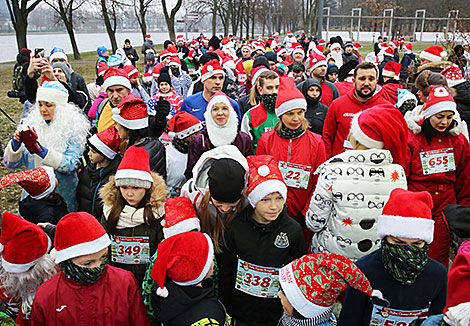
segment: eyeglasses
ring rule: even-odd
[[[384,203],[383,201],[381,202],[377,202],[369,201],[368,204],[368,208],[371,209],[375,208],[378,209],[382,209],[384,207]]]
[[[357,168],[349,167],[347,170],[347,175],[350,176],[348,175],[353,175],[355,174],[360,175],[364,177],[364,171],[363,169],[359,167]]]
[[[358,194],[353,193],[349,193],[347,197],[347,200],[350,201],[357,199],[357,200],[364,201],[364,194],[362,193],[356,193]]]
[[[357,155],[359,156],[351,156],[348,158],[348,162],[357,162],[361,163],[365,162],[365,156],[361,154]]]

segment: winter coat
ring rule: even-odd
[[[166,154],[166,162],[167,174],[166,183],[168,192],[171,197],[175,197],[180,195],[181,189],[186,181],[187,180],[184,174],[187,164],[188,154],[178,151],[174,145],[170,143],[166,148],[165,146]]]
[[[315,173],[319,175],[317,185],[312,195],[306,217],[306,226],[315,233],[312,240],[312,252],[324,252],[340,254],[355,261],[379,248],[380,242],[377,237],[377,220],[392,190],[398,188],[406,189],[407,185],[404,170],[400,165],[392,163],[393,159],[389,151],[381,149],[370,149],[366,150],[351,150],[338,154],[320,166]]]
[[[322,88],[319,81],[315,79],[312,78],[308,79],[302,84],[301,91],[305,98],[307,102],[307,110],[305,113],[305,117],[308,121],[310,125],[310,131],[320,135],[322,135],[324,121],[328,110],[327,106],[321,103],[320,103],[322,95]],[[308,89],[312,86],[317,86],[320,90],[320,95],[318,99],[311,99],[307,94]]]
[[[248,111],[243,117],[241,124],[241,131],[244,132],[250,136],[255,152],[260,138],[264,133],[273,130],[275,125],[279,120],[274,110],[268,110],[261,101],[260,103]]]
[[[136,63],[139,59],[139,57],[136,50],[131,46],[127,47],[123,47],[126,57],[130,58],[129,59],[132,63],[133,66],[136,66]],[[128,56],[131,55],[134,57],[132,59]]]
[[[31,196],[27,196],[19,202],[19,212],[22,217],[30,222],[35,224],[42,223],[50,223],[56,225],[60,219],[68,213],[67,206],[65,202],[61,197],[54,193],[47,197],[42,199],[37,200],[32,198]]]
[[[425,268],[419,275],[413,285],[403,285],[394,279],[388,271],[384,267],[382,259],[382,249],[379,249],[374,252],[358,260],[356,264],[365,275],[371,284],[372,289],[380,291],[385,299],[390,302],[389,309],[406,310],[416,310],[429,308],[428,315],[434,315],[441,314],[445,306],[446,298],[447,271],[443,265],[432,259],[429,260]],[[338,322],[338,326],[371,326],[372,302],[371,298],[366,294],[354,289],[348,287]],[[386,306],[380,299],[377,305]],[[402,324],[392,322],[391,325],[395,325]],[[403,321],[403,325],[408,324]]]
[[[168,297],[164,298],[157,295],[156,292],[158,285],[153,285],[151,302],[158,320],[166,326],[181,326],[204,325],[226,325],[226,315],[224,307],[217,297],[215,292],[213,280],[211,279],[204,280],[201,287],[193,286],[179,286],[169,279],[167,279],[164,284],[169,293]]]
[[[359,58],[353,53],[348,53],[350,54],[343,52],[345,53],[342,53],[343,64],[347,64],[348,62],[355,61],[359,61]]]
[[[107,225],[107,221],[112,208],[117,199],[121,196],[119,188],[115,184],[114,176],[110,177],[109,182],[99,191],[100,197],[103,202],[103,216],[101,219],[101,223],[113,241],[109,253],[111,265],[130,271],[134,274],[140,287],[146,270],[146,264],[148,260],[155,252],[159,244],[163,238],[163,231],[161,223],[164,213],[163,207],[166,200],[167,193],[166,186],[162,177],[152,171],[153,184],[150,189],[150,199],[148,203],[152,206],[155,219],[152,223],[148,224],[145,221],[143,216],[144,212],[144,207],[137,209],[127,204],[121,213],[117,226],[112,231]],[[119,256],[114,251],[118,250],[119,242],[116,236],[133,237],[148,237],[149,245],[149,251],[147,260],[142,263],[122,263],[116,262],[116,256],[119,260]]]
[[[346,148],[351,149],[351,146],[347,139],[350,129],[353,116],[357,113],[376,105],[388,103],[383,96],[381,87],[377,84],[376,92],[366,103],[362,103],[356,99],[354,89],[333,102],[329,107],[327,115],[325,119],[323,131],[323,140],[325,144],[326,153],[328,158],[343,152]]]
[[[96,169],[96,164],[89,164],[79,169],[78,174],[77,198],[78,202],[78,211],[85,211],[91,214],[100,220],[103,214],[103,205],[102,201],[99,197],[99,191],[108,181],[111,176],[115,174],[121,160],[121,156],[116,155],[114,159],[110,161],[110,163],[107,167]]]
[[[14,72],[17,68],[18,67],[22,67],[21,76],[21,77],[23,81],[22,85],[17,85],[23,88],[22,89],[22,90],[18,92],[17,96],[22,104],[27,100],[24,88],[24,82],[27,76],[27,71],[29,67],[30,59],[30,57],[26,55],[27,54],[23,52],[19,52],[16,58],[17,62],[14,66]]]
[[[274,130],[262,135],[258,143],[257,151],[256,155],[272,155],[277,161],[302,165],[310,170],[308,174],[309,178],[306,189],[292,187],[288,187],[286,204],[287,208],[287,214],[296,219],[300,224],[304,225],[304,213],[308,207],[310,197],[315,187],[318,177],[313,174],[321,163],[322,164],[326,159],[325,148],[320,136],[307,130],[304,134],[294,139],[288,139],[280,137]],[[286,180],[286,175],[283,179]]]
[[[161,97],[169,102],[171,106],[169,115],[172,117],[180,111],[182,103],[183,103],[183,98],[179,95],[176,93],[177,92],[173,90],[168,93],[164,94],[159,92],[159,90],[155,95],[151,96],[158,101]]]
[[[203,153],[215,148],[215,147],[210,141],[208,133],[205,128],[201,133],[192,139],[189,145],[188,152],[188,158],[186,170],[185,175],[188,180],[193,176],[192,173],[193,168]],[[239,132],[232,143],[232,145],[236,146],[243,155],[243,156],[247,157],[254,154],[253,151],[253,146],[250,138],[245,132]]]
[[[81,94],[81,97],[86,96],[86,100],[87,100],[84,111],[87,113],[90,108],[92,104],[92,101],[85,81],[82,75],[74,71],[71,71],[70,84],[71,88],[76,92]]]
[[[456,92],[456,96],[453,97],[457,105],[457,109],[462,118],[466,123],[470,134],[470,81],[465,81],[452,87]]]
[[[420,117],[413,116],[412,112],[408,112],[404,115],[409,127],[408,148],[404,168],[406,172],[408,183],[408,187],[410,191],[427,191],[432,195],[434,205],[432,210],[433,216],[438,216],[448,204],[458,204],[470,206],[470,146],[468,141],[458,128],[462,127],[461,123],[455,128],[450,131],[447,135],[439,132],[432,137],[430,144],[426,141],[424,134],[421,131],[421,122]],[[421,153],[430,152],[428,151],[452,148],[454,158],[455,170],[424,175],[421,159]]]
[[[293,260],[303,256],[307,252],[302,230],[299,224],[286,215],[286,206],[276,220],[268,224],[259,224],[253,219],[254,209],[250,204],[228,225],[225,235],[225,245],[220,260],[219,297],[227,309],[228,314],[238,321],[253,326],[264,325],[262,326],[276,325],[280,318],[283,310],[279,298],[265,298],[246,293],[236,287],[240,282],[241,273],[238,269],[245,265],[239,259],[251,264],[266,267],[280,268],[288,264]]]
[[[402,58],[401,61],[400,80],[405,81],[406,81],[409,75],[408,68],[411,68],[412,62],[414,63],[412,64],[416,63],[416,56],[415,54],[411,52],[412,53],[405,53]]]
[[[158,138],[150,137],[145,137],[138,140],[132,145],[138,147],[143,147],[148,152],[150,160],[150,169],[154,172],[156,172],[166,180],[166,154],[165,149],[163,145]]]
[[[138,326],[148,326],[149,322],[135,278],[130,272],[107,265],[100,279],[95,284],[87,285],[73,281],[60,272],[40,286],[36,293],[30,318],[31,326],[103,326],[107,325]]]
[[[148,49],[154,50],[154,44],[152,40],[148,39],[146,40],[145,40],[142,46],[141,52],[145,55]]]

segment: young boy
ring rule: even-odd
[[[157,80],[158,90],[156,94],[151,97],[156,100],[162,97],[169,102],[171,106],[169,115],[167,118],[169,119],[179,112],[182,104],[183,100],[181,96],[177,94],[174,88],[171,83],[171,79],[168,73],[161,73]]]
[[[284,182],[276,161],[270,156],[266,155],[248,156],[249,174],[249,183],[247,191],[249,205],[228,225],[225,235],[225,246],[220,260],[219,297],[226,307],[229,315],[236,319],[237,325],[276,325],[282,313],[282,307],[277,297],[279,290],[279,269],[293,260],[306,254],[306,246],[301,227],[296,221],[287,215],[284,204],[287,197],[287,187]]]
[[[88,156],[90,163],[78,170],[78,174],[79,182],[77,188],[77,195],[79,211],[85,211],[95,216],[98,220],[101,219],[103,212],[103,205],[98,195],[100,188],[108,182],[109,177],[115,173],[120,162],[121,158],[118,154],[121,140],[117,131],[113,126],[89,138],[87,142],[89,149]]]
[[[214,250],[212,241],[208,235],[200,232],[186,232],[169,237],[158,246],[158,255],[150,275],[155,282],[152,289],[152,306],[158,320],[166,326],[216,325],[223,325],[227,323],[224,307],[217,299],[213,285],[213,281],[210,277],[213,271],[214,263]]]

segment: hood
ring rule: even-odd
[[[470,81],[466,81],[456,85],[453,87],[456,91],[456,96],[454,96],[454,99],[457,104],[462,104],[468,106],[470,106]]]
[[[320,83],[317,79],[311,78],[309,78],[301,84],[301,89],[300,89],[303,95],[307,102],[308,106],[312,105],[316,105],[320,101],[322,94],[322,88]],[[308,89],[312,86],[316,86],[319,87],[320,91],[320,95],[318,99],[314,99],[308,96],[307,93]]]
[[[151,189],[150,203],[153,207],[158,208],[163,206],[166,200],[167,194],[167,189],[164,181],[162,177],[156,173],[152,172],[153,183]],[[115,185],[115,181],[114,176],[111,176],[107,184],[102,187],[99,192],[100,197],[105,205],[110,206],[115,202],[119,195],[119,188]]]
[[[16,59],[18,63],[22,64],[30,61],[30,58],[28,54],[23,51],[22,51],[18,53]]]
[[[446,68],[452,65],[453,63],[449,61],[439,61],[437,62],[432,62],[419,66],[417,71],[418,75],[421,71],[430,69],[434,71],[437,69],[439,69],[441,70]]]
[[[151,39],[147,39],[144,43],[150,47],[153,47],[154,44],[152,40]]]

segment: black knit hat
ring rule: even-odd
[[[218,201],[226,203],[233,203],[237,201],[241,198],[242,192],[245,186],[245,170],[240,163],[232,159],[227,158],[223,158],[215,161],[210,168],[208,172],[208,181],[211,197]]]
[[[167,82],[170,86],[171,84],[171,80],[170,76],[166,73],[160,73],[160,74],[157,80],[157,85],[159,86],[161,82]]]

